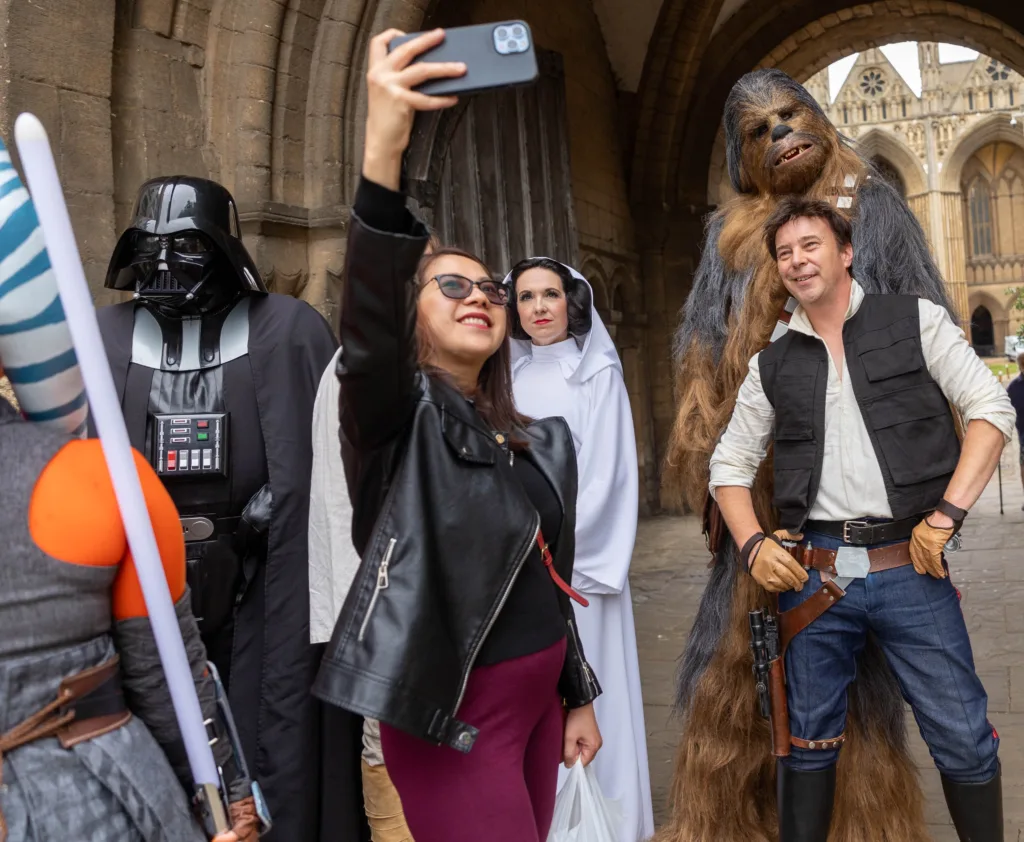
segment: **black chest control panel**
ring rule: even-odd
[[[228,477],[228,413],[205,413],[201,414],[162,414],[153,416],[153,454],[152,463],[159,476]]]

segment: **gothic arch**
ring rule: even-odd
[[[638,280],[635,273],[629,266],[619,265],[614,270],[611,281],[613,301],[620,300],[621,305],[620,311],[625,315],[634,316],[644,313],[644,308],[642,287]]]
[[[915,15],[904,16],[905,9],[883,1],[861,4],[845,0],[799,0],[781,16],[776,5],[764,0],[750,0],[719,29],[701,53],[700,65],[690,70],[700,82],[682,116],[672,110],[680,104],[664,101],[660,108],[668,114],[657,134],[646,142],[639,132],[633,156],[635,174],[667,160],[667,183],[655,184],[653,179],[634,180],[635,204],[657,203],[683,207],[704,205],[708,195],[708,169],[702,169],[702,162],[710,162],[725,100],[733,83],[743,71],[761,66],[776,66],[802,81],[842,56],[874,46],[910,39],[940,40],[972,47],[1018,68],[1024,67],[1024,37],[1013,26],[1024,29],[1024,8],[1010,11],[993,0],[973,0],[970,5],[934,0],[921,0],[914,5]],[[652,91],[640,90],[642,102],[657,100]]]
[[[876,128],[868,132],[856,143],[856,147],[863,157],[869,159],[880,157],[892,164],[905,184],[907,197],[911,197],[927,192],[928,186],[926,173],[919,159],[907,145],[890,133]]]
[[[1007,307],[988,292],[980,291],[972,291],[969,297],[968,311],[972,319],[979,308],[985,308],[990,316],[993,329],[993,338],[994,352],[998,355],[1002,350],[1002,341],[1001,337],[1005,335],[1009,321],[1009,312]],[[972,338],[972,345],[976,341]]]
[[[1005,113],[986,115],[954,142],[946,157],[940,177],[940,187],[945,192],[959,192],[965,168],[974,154],[987,145],[997,142],[1007,142],[1015,145],[1024,150],[1024,134],[1019,127],[1011,127]]]
[[[611,301],[611,291],[605,271],[599,259],[593,255],[586,255],[578,271],[589,281],[594,293],[594,306],[603,313],[609,313]]]
[[[993,183],[979,166],[976,172],[963,185],[962,189],[965,206],[965,217],[967,232],[967,252],[970,257],[989,257],[996,253],[996,234],[994,222],[995,213],[993,191]]]
[[[984,306],[991,312],[994,321],[1000,319],[1005,319],[1008,314],[1007,307],[988,292],[984,291],[972,291],[969,296],[969,307],[972,312],[979,306]]]

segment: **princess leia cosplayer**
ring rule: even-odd
[[[623,814],[617,839],[626,842],[645,840],[654,833],[653,816],[640,677],[628,572],[636,534],[638,510],[638,466],[633,421],[618,352],[593,303],[593,291],[584,277],[575,270],[549,258],[537,257],[519,262],[508,275],[514,397],[519,411],[533,418],[560,416],[566,418],[574,439],[579,474],[575,563],[572,586],[589,600],[589,607],[576,610],[579,632],[590,661],[602,679],[604,694],[595,701],[595,711],[605,745],[593,764],[604,796],[617,802]],[[559,788],[565,783],[567,769],[560,768]]]

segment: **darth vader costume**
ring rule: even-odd
[[[321,829],[332,824],[324,815],[324,789],[337,788],[337,771],[328,768],[336,751],[325,741],[325,710],[309,693],[320,654],[309,642],[307,523],[311,465],[311,419],[317,385],[338,344],[327,323],[310,305],[288,296],[269,293],[242,242],[234,199],[223,186],[205,179],[177,176],[152,179],[140,188],[131,223],[118,242],[108,266],[106,287],[133,293],[133,300],[98,310],[98,320],[133,446],[147,457],[178,506],[187,543],[188,577],[196,617],[210,656],[224,678],[249,766],[265,792],[275,826],[264,838],[276,842],[343,838]]]

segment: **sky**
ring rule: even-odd
[[[881,51],[901,75],[917,96],[921,94],[921,79],[917,51],[917,42],[902,42],[881,47]],[[856,53],[832,64],[829,68],[829,76],[831,95],[833,101],[840,90],[859,54]],[[977,58],[978,52],[963,47],[947,44],[939,44],[939,59],[941,63],[946,63]]]

